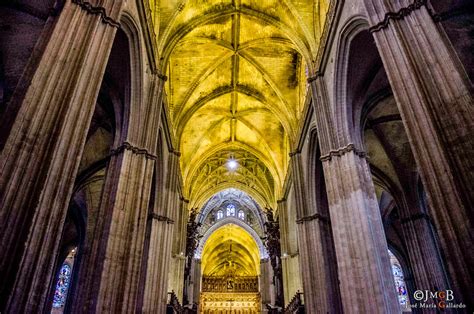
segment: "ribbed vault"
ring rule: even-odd
[[[166,85],[167,102],[181,153],[181,169],[183,176],[185,197],[189,198],[191,207],[201,207],[208,198],[223,188],[236,187],[242,189],[264,206],[274,207],[281,192],[288,167],[290,147],[297,135],[299,121],[307,94],[306,73],[311,70],[313,60],[316,55],[328,7],[329,0],[308,1],[286,0],[213,0],[166,1],[150,0],[158,43],[158,51],[162,68],[168,77]],[[230,159],[237,160],[239,168],[234,171],[225,168],[225,162]]]
[[[235,276],[257,276],[259,273],[260,258],[259,253],[259,249],[253,238],[246,230],[239,226],[234,224],[226,224],[212,233],[205,243],[202,255],[202,272],[203,276],[223,276],[231,274]]]

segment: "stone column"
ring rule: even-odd
[[[196,208],[190,210],[188,219],[188,212],[187,207],[183,214],[187,219],[187,223],[183,225],[182,230],[185,230],[185,234],[184,241],[186,246],[185,253],[186,260],[184,268],[184,274],[182,282],[184,281],[183,305],[188,305],[191,299],[192,302],[192,298],[189,297],[189,293],[193,293],[190,291],[192,287],[190,283],[192,280],[193,273],[192,272],[193,265],[195,252],[199,244],[199,227],[202,225],[197,220],[198,209]]]
[[[164,313],[166,310],[168,286],[168,276],[170,267],[173,235],[175,216],[177,209],[177,203],[179,198],[177,190],[179,171],[179,153],[172,150],[168,156],[168,166],[163,195],[157,197],[161,199],[160,205],[155,207],[152,217],[152,222],[150,240],[145,287],[145,292],[143,304],[143,313]]]
[[[266,312],[266,304],[271,304],[272,302],[271,296],[272,292],[271,290],[272,282],[272,275],[271,266],[269,262],[268,258],[264,259],[261,259],[260,264],[260,276],[259,280],[260,286],[259,284],[262,303],[262,312]]]
[[[156,151],[157,136],[153,133],[145,132],[146,128],[138,128],[134,125],[148,125],[150,129],[156,128],[159,123],[161,95],[164,79],[162,75],[153,75],[148,93],[148,98],[144,105],[148,113],[141,116],[145,121],[134,120],[130,125],[128,134],[120,135],[132,141],[140,141],[145,143],[150,150],[136,147],[125,141],[121,146],[111,151],[108,162],[102,196],[98,207],[88,208],[87,229],[84,244],[81,250],[81,258],[75,292],[70,301],[71,312],[78,313],[100,311],[97,307],[100,291],[109,279],[101,274],[111,272],[110,267],[117,267],[117,263],[128,263],[134,269],[135,274],[126,274],[127,280],[133,285],[125,302],[131,302],[123,306],[131,309],[135,307],[140,308],[142,303],[143,285],[137,282],[143,280],[147,265],[142,261],[147,254],[148,243],[145,237],[147,226],[146,220],[150,211],[155,204],[151,204],[155,198],[151,189],[156,188],[152,183],[156,157],[152,152]],[[117,239],[117,228],[128,228],[135,223],[135,227],[126,238],[137,237],[135,243],[121,242],[124,248],[130,252],[117,251],[118,255],[113,255],[113,241],[128,241],[128,239]],[[127,259],[127,253],[132,253],[131,258],[135,259],[141,254],[140,260],[117,262],[117,258]],[[132,106],[131,111],[136,110],[136,106]],[[112,261],[107,260],[103,257],[108,256]],[[129,121],[128,116],[123,119]],[[123,275],[118,273],[117,278]]]
[[[412,270],[416,289],[421,290],[437,291],[449,289],[446,273],[439,252],[433,232],[432,221],[429,215],[423,212],[419,212],[401,218],[401,222],[404,238],[407,242],[407,249]]]
[[[180,198],[177,213],[177,218],[175,222],[174,230],[172,254],[172,260],[170,270],[169,282],[168,287],[168,291],[174,291],[180,302],[184,305],[188,303],[183,303],[183,297],[185,277],[185,269],[187,257],[186,242],[187,242],[186,235],[186,228],[188,220],[188,210],[184,198]]]
[[[313,103],[317,120],[319,139],[328,198],[330,217],[337,260],[337,266],[343,311],[347,313],[399,313],[400,311],[389,260],[386,240],[370,171],[364,154],[351,143],[339,143],[337,139],[328,100],[326,87],[323,78],[318,76],[310,79],[313,96]]]
[[[118,154],[122,154],[122,159],[116,191],[106,201],[112,213],[109,231],[106,237],[107,241],[102,271],[100,275],[100,282],[96,306],[93,308],[97,312],[130,313],[136,310],[139,299],[139,286],[142,270],[142,260],[145,238],[145,229],[149,206],[151,185],[153,174],[155,156],[150,155],[145,151],[126,146]]]
[[[86,4],[82,1],[66,1],[54,27],[53,31],[21,104],[17,117],[0,157],[0,230],[0,252],[0,312],[46,312],[48,291],[53,284],[55,260],[62,229],[74,182],[100,86],[116,31],[123,1],[91,1]]]
[[[191,274],[192,272],[192,277],[190,281],[190,286],[192,287],[191,291],[192,295],[189,296],[189,300],[193,301],[192,302],[192,303],[197,304],[199,309],[200,298],[201,288],[202,273],[201,275],[201,260],[199,259],[194,259],[192,265]]]
[[[267,220],[264,224],[265,234],[265,245],[268,252],[269,256],[270,263],[272,267],[273,273],[274,294],[275,300],[274,305],[278,307],[284,307],[283,273],[281,255],[280,228],[279,223],[273,219],[273,213],[271,209],[267,209]],[[277,211],[280,216],[280,218],[284,210],[281,208],[284,207],[284,200],[280,200],[282,201],[278,201],[278,207]]]
[[[320,208],[316,205],[323,205],[310,202],[318,196],[309,197],[309,193],[318,193],[315,191],[309,191],[307,187],[309,183],[305,182],[300,150],[290,154],[291,160],[291,170],[295,192],[297,220],[299,257],[304,291],[304,298],[305,306],[309,313],[316,311],[322,313],[341,313],[341,308],[340,293],[339,293],[335,253],[330,226],[329,214],[326,209]],[[319,172],[307,174],[311,178],[318,176],[322,179]],[[320,163],[319,159],[315,162]]]
[[[370,30],[374,37],[387,73],[412,149],[425,188],[428,195],[432,216],[437,227],[456,299],[474,306],[474,296],[471,292],[474,282],[474,249],[472,245],[474,238],[473,229],[474,213],[471,208],[474,203],[474,157],[474,114],[472,85],[467,76],[451,45],[433,20],[426,6],[426,1],[398,1],[364,0],[371,26]]]

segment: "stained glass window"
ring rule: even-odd
[[[245,214],[243,210],[240,210],[238,213],[238,218],[242,219],[243,221],[245,218]]]
[[[216,217],[217,219],[218,220],[223,218],[223,212],[224,211],[221,210],[217,211]]]
[[[402,269],[400,263],[394,254],[389,250],[388,253],[389,253],[392,270],[393,275],[396,287],[398,298],[401,308],[405,312],[410,311],[408,293],[406,286]]]
[[[226,211],[226,216],[235,216],[235,205],[231,204],[229,204],[228,206],[227,204]]]
[[[54,294],[53,305],[54,308],[60,308],[64,306],[65,305],[68,289],[70,285],[71,275],[71,266],[65,262],[62,266],[60,270],[58,281],[57,280],[55,292]]]

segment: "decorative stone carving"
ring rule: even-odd
[[[267,221],[264,223],[265,229],[265,235],[266,235],[263,239],[268,252],[271,265],[273,270],[274,276],[274,283],[276,288],[276,292],[275,305],[279,306],[283,306],[283,284],[282,271],[281,254],[280,235],[280,231],[278,222],[274,220],[272,209],[266,208]]]

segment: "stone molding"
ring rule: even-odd
[[[165,82],[167,81],[168,77],[160,72],[156,71],[156,73],[154,73],[157,77]]]
[[[307,78],[307,83],[310,84],[314,81],[318,79],[318,78],[323,76],[321,72],[317,71],[316,71],[314,75]]]
[[[297,225],[298,224],[302,224],[302,223],[311,221],[315,220],[319,220],[323,222],[328,223],[329,221],[328,217],[318,214],[320,213],[316,213],[312,215],[305,216],[296,220]]]
[[[77,5],[81,8],[86,11],[90,14],[96,15],[100,15],[101,18],[103,23],[107,24],[113,27],[120,28],[121,24],[110,17],[108,16],[105,8],[100,6],[93,6],[90,2],[81,0],[72,0],[72,4],[73,3]]]
[[[173,154],[178,157],[181,157],[181,152],[173,148],[174,149],[169,149],[169,153]]]
[[[359,150],[357,149],[353,143],[351,143],[346,146],[339,148],[335,150],[331,150],[328,154],[325,155],[320,157],[321,162],[330,161],[334,155],[339,157],[342,156],[347,153],[352,151],[358,156],[362,158],[367,158],[367,155],[365,151]]]
[[[116,148],[111,150],[110,156],[118,155],[118,154],[122,153],[126,150],[128,150],[132,151],[132,153],[140,155],[145,155],[146,159],[156,160],[157,156],[152,154],[146,149],[141,148],[134,146],[128,142],[123,142],[123,144]]]
[[[416,221],[414,220],[424,219],[428,221],[429,223],[433,222],[431,221],[431,217],[428,214],[424,213],[417,213],[401,219],[401,223],[404,224],[406,223]]]
[[[387,12],[385,15],[383,20],[368,29],[372,34],[388,27],[390,20],[399,20],[403,19],[414,11],[419,9],[423,6],[426,5],[427,0],[415,0],[414,2],[406,7],[402,8],[396,12]]]
[[[286,202],[287,199],[286,198],[282,198],[278,200],[277,199],[277,204],[280,204]]]
[[[163,221],[167,223],[168,224],[174,224],[174,220],[170,219],[170,218],[165,216],[159,215],[156,213],[150,213],[149,218],[151,219],[155,219],[159,221]]]
[[[291,158],[299,154],[301,154],[301,150],[296,150],[294,151],[289,153],[289,157]]]

